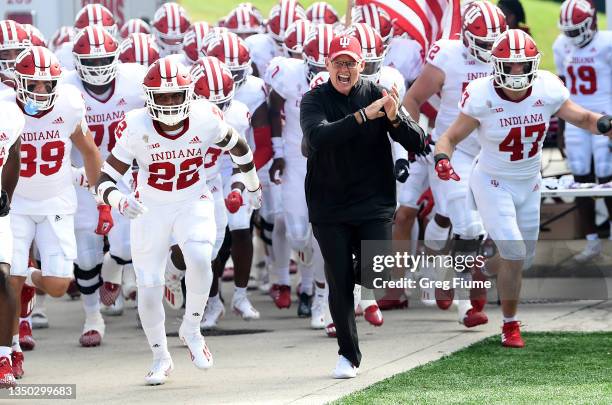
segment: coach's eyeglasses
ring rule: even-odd
[[[332,61],[333,66],[337,69],[342,69],[340,68],[345,67],[349,69],[354,69],[357,67],[358,63],[357,61]]]

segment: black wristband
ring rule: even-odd
[[[436,165],[440,160],[444,160],[445,159],[450,161],[450,160],[449,156],[444,153],[439,153],[435,155],[434,156],[434,161]]]
[[[390,122],[392,125],[396,125],[396,124],[400,123],[401,120],[400,119],[399,114],[397,114],[394,120],[390,120]]]
[[[367,114],[366,116],[365,112],[364,108],[363,108],[359,110],[359,112],[362,118],[362,123],[365,123],[367,120]]]

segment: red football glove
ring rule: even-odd
[[[419,218],[426,218],[431,212],[435,204],[431,188],[428,188],[420,197],[417,203],[420,207],[422,204],[422,208],[419,214]]]
[[[229,194],[225,200],[225,204],[228,211],[233,214],[237,212],[243,204],[243,200],[241,192],[237,190],[233,190],[233,191],[229,193]]]
[[[108,234],[113,227],[114,223],[111,213],[111,207],[108,205],[101,204],[103,205],[98,205],[99,216],[98,223],[97,227],[95,231],[96,234],[104,236]]]
[[[456,181],[460,181],[460,178],[454,170],[447,156],[443,158],[436,159],[435,170],[437,174],[440,179],[446,181],[452,179]]]

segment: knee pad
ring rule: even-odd
[[[87,295],[95,293],[97,289],[101,286],[103,282],[101,276],[102,263],[88,270],[84,270],[75,264],[74,267],[74,272],[76,283],[78,288],[81,293]]]
[[[76,235],[77,239],[77,258],[76,262],[80,268],[90,269],[102,263],[104,254],[103,252],[104,244],[102,239],[99,239],[98,235],[91,236],[89,232],[81,232]]]
[[[426,227],[424,236],[425,240],[425,246],[430,249],[435,251],[439,251],[443,249],[446,245],[450,229],[451,228],[444,228],[437,224],[436,220],[430,220]]]
[[[101,269],[101,276],[103,281],[110,282],[114,284],[121,284],[122,272],[124,265],[132,263],[132,260],[124,260],[111,254],[108,251],[104,256],[104,258]]]

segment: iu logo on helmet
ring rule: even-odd
[[[343,48],[347,48],[349,46],[350,42],[350,38],[346,36],[342,36],[339,42],[340,44]]]

